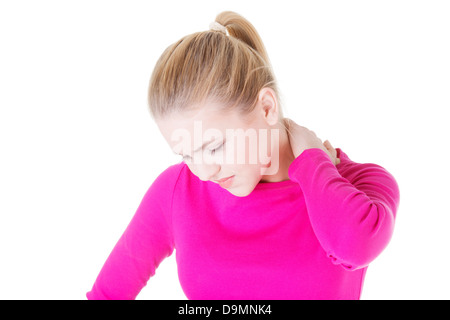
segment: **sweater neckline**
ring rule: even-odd
[[[297,185],[297,183],[289,179],[287,180],[286,180],[275,182],[259,182],[255,187],[255,189],[271,189],[283,187],[288,186],[293,186]]]

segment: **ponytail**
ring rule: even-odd
[[[264,60],[267,64],[271,64],[270,63],[265,47],[258,33],[252,24],[246,19],[240,15],[234,12],[230,11],[224,11],[217,15],[215,21],[226,27],[229,35],[240,40],[256,51]]]

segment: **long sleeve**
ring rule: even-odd
[[[91,290],[85,296],[90,300],[129,300],[134,299],[145,285],[163,259],[171,255],[174,249],[171,221],[171,210],[174,187],[179,171],[176,166],[171,166],[158,176],[145,194],[138,208],[130,222],[111,252],[101,270]]]
[[[342,265],[345,269],[352,270],[365,267],[379,255],[387,245],[392,235],[396,213],[399,205],[399,188],[393,176],[379,165],[368,163],[361,164],[353,162],[338,147],[337,150],[341,163],[335,166],[324,151],[317,148],[304,150],[291,164],[289,168],[289,178],[299,184],[304,196],[311,225],[317,238],[325,252],[333,263]]]

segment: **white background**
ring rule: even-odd
[[[335,147],[340,147],[353,161],[378,163],[393,174],[400,187],[401,196],[396,227],[390,244],[368,269],[361,299],[450,299],[449,179],[450,35],[450,7],[447,1],[115,1],[0,1],[0,299],[84,299],[108,255],[133,215],[146,191],[156,177],[168,166],[182,160],[172,153],[149,114],[146,99],[148,81],[156,60],[166,47],[186,34],[206,30],[217,14],[224,10],[236,11],[251,21],[264,41],[281,88],[285,115],[313,130],[322,140],[329,139]],[[137,299],[186,299],[178,282],[174,254],[162,263]]]

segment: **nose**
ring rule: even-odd
[[[218,171],[219,173],[221,166],[218,164],[214,163],[212,164],[205,164],[193,165],[191,166],[191,170],[194,174],[198,176],[200,180],[204,181],[208,181],[213,179],[211,178],[218,176]]]

